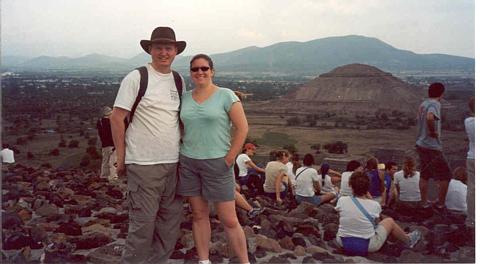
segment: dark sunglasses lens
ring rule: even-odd
[[[192,72],[199,72],[197,71],[202,70],[204,72],[208,71],[210,68],[208,67],[194,67],[190,69]]]

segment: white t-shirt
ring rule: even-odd
[[[342,196],[344,197],[340,197],[335,208],[339,213],[339,224],[338,235],[341,237],[357,237],[361,238],[368,239],[374,236],[375,232],[374,226],[364,214],[360,210],[353,202],[351,197],[347,196]],[[360,203],[371,216],[374,220],[379,217],[381,212],[381,207],[379,203],[373,200],[367,199],[357,199]]]
[[[301,166],[303,167],[298,168],[296,172],[295,189],[295,194],[298,195],[305,197],[313,197],[315,194],[315,190],[313,186],[314,181],[319,181],[319,177],[316,170],[313,168],[309,167],[305,167]]]
[[[4,148],[1,152],[1,157],[2,163],[13,163],[15,162],[14,157],[14,151],[8,148]]]
[[[467,155],[467,159],[475,159],[475,118],[473,117],[469,117],[465,119],[465,128],[469,141],[469,149]]]
[[[335,186],[332,182],[331,179],[331,177],[327,174],[324,179],[323,184],[321,184],[321,192],[324,193],[336,193]],[[322,177],[323,176],[319,175],[319,182],[322,183]]]
[[[293,186],[295,186],[295,174],[293,172],[293,163],[289,161],[285,164],[287,168],[287,175],[289,178]]]
[[[239,169],[239,177],[243,177],[247,176],[249,166],[247,166],[246,162],[251,161],[250,157],[247,154],[243,153],[237,156],[236,163]]]
[[[413,176],[406,178],[404,176],[404,171],[400,170],[394,174],[394,184],[396,185],[398,184],[400,189],[399,196],[399,201],[421,201],[420,188],[419,190],[420,173],[417,171],[415,171]]]
[[[148,63],[148,85],[145,94],[139,103],[134,114],[132,121],[128,127],[125,137],[126,151],[125,164],[132,164],[147,165],[178,162],[180,137],[178,118],[180,102],[172,73],[166,74],[159,73]],[[134,70],[127,75],[122,81],[113,107],[121,108],[130,111],[133,106],[139,90],[140,74],[138,70]]]
[[[446,197],[445,206],[446,204],[447,209],[459,211],[466,213],[467,211],[467,205],[466,201],[467,193],[467,185],[458,180],[452,179],[449,184],[448,191]]]
[[[351,171],[345,171],[347,172],[343,172],[341,176],[340,195],[344,196],[348,196],[352,195],[352,190],[350,186],[349,185],[349,180],[351,176],[354,173]]]

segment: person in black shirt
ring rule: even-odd
[[[114,143],[112,138],[111,127],[109,118],[112,112],[112,108],[105,106],[102,110],[103,117],[97,120],[97,130],[101,141],[102,153],[102,162],[100,176],[102,178],[107,178],[111,180],[118,178],[116,174],[115,169],[113,165],[115,162],[115,155],[113,155],[114,149]]]

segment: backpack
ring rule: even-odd
[[[137,68],[140,74],[140,81],[139,90],[134,104],[133,105],[128,118],[128,124],[132,122],[133,117],[137,107],[142,98],[145,94],[148,84],[148,72],[146,66],[144,66]],[[176,88],[179,96],[180,102],[180,109],[181,107],[181,99],[183,91],[183,84],[180,76],[178,72],[172,70],[172,75],[173,73]],[[180,128],[183,129],[183,124],[180,119]]]

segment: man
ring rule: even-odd
[[[100,176],[102,178],[108,178],[109,181],[115,180],[117,177],[116,172],[114,172],[113,164],[115,163],[114,147],[114,143],[112,138],[112,134],[110,120],[110,116],[112,112],[111,108],[105,105],[102,110],[102,117],[98,120],[96,125],[98,134],[101,142],[102,150],[102,162]]]
[[[471,98],[468,103],[472,116],[465,119],[465,129],[468,136],[469,142],[469,150],[467,154],[467,172],[468,176],[467,181],[467,214],[466,225],[470,228],[475,228],[475,116],[475,99]]]
[[[385,203],[381,205],[384,206],[389,207],[392,202],[396,200],[396,189],[392,187],[393,180],[393,176],[398,170],[398,166],[395,162],[391,161],[390,161],[385,164],[384,181],[384,185],[385,187],[382,200]]]
[[[139,102],[126,131],[124,121],[131,111],[138,94],[141,76],[138,70],[132,71],[124,78],[120,86],[111,118],[113,137],[117,154],[117,172],[119,176],[127,174],[128,190],[127,196],[129,207],[129,230],[122,258],[123,263],[165,263],[173,251],[179,232],[180,219],[182,212],[182,198],[175,195],[177,180],[177,166],[179,154],[180,131],[179,126],[179,113],[180,99],[171,67],[173,59],[185,49],[186,45],[185,41],[177,41],[173,30],[168,27],[158,27],[151,33],[151,40],[140,40],[140,45],[151,57],[151,63],[146,65],[148,76],[148,84],[145,94]]]
[[[443,210],[445,207],[445,200],[448,188],[449,182],[452,176],[449,166],[442,152],[442,144],[440,139],[441,133],[441,114],[440,110],[441,106],[440,101],[443,97],[445,89],[442,83],[434,83],[429,86],[428,93],[429,98],[425,99],[421,104],[418,111],[418,133],[416,143],[416,149],[420,159],[420,165],[421,169],[420,173],[421,177],[419,186],[421,194],[421,200],[425,207],[429,206],[427,202],[428,194],[428,181],[431,177],[438,183],[438,199],[434,205],[435,209]]]

